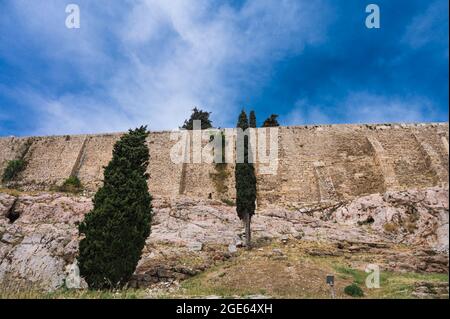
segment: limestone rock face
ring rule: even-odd
[[[91,202],[88,198],[71,197],[59,194],[45,194],[34,196],[25,195],[18,198],[5,194],[0,194],[0,286],[10,289],[31,288],[35,289],[54,290],[62,285],[66,276],[65,268],[67,264],[73,263],[78,249],[78,234],[76,223],[82,220],[84,213],[90,210]],[[13,223],[6,216],[13,210],[18,217]]]
[[[369,225],[374,230],[395,242],[428,246],[435,250],[448,251],[449,247],[449,226],[448,222],[449,212],[449,195],[448,188],[441,188],[437,187],[423,190],[415,190],[396,192],[387,192],[383,194],[377,194],[361,197],[344,206],[343,206],[332,212],[331,219],[343,224],[352,225]]]
[[[74,263],[66,266],[66,273],[68,274],[65,281],[65,284],[68,289],[81,289],[88,288],[87,283],[80,277],[80,273],[78,265],[76,261]]]
[[[393,270],[448,272],[448,188],[434,188],[368,195],[349,202],[341,202],[326,206],[306,207],[296,210],[288,210],[284,208],[260,209],[252,219],[252,231],[254,240],[269,239],[284,240],[288,246],[294,240],[327,242],[337,246],[336,250],[331,252],[311,251],[311,255],[331,254],[336,255],[346,252],[380,250],[400,242],[412,248],[403,255],[387,251],[386,255],[393,265],[386,265]],[[45,193],[34,195],[23,194],[16,196],[0,193],[0,289],[32,289],[54,290],[66,283],[75,288],[84,286],[74,267],[77,258],[79,237],[77,225],[92,208],[91,198],[55,193]],[[136,273],[139,282],[152,283],[173,278],[180,280],[204,270],[207,265],[200,265],[195,269],[187,268],[180,263],[184,256],[208,256],[215,260],[229,258],[241,248],[243,226],[236,213],[234,208],[217,201],[186,197],[167,198],[155,196],[151,234],[146,243]],[[223,247],[223,254],[211,249],[214,245]]]

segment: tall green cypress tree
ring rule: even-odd
[[[249,124],[250,128],[255,128],[257,127],[255,111],[252,110],[250,113],[249,118]]]
[[[112,159],[104,170],[104,185],[99,189],[94,198],[94,209],[86,215],[84,220],[79,226],[80,235],[84,236],[79,245],[79,264],[81,276],[85,278],[91,289],[110,289],[120,287],[129,281],[136,267],[146,240],[150,233],[151,211],[151,197],[148,190],[147,182],[148,176],[146,172],[149,161],[149,150],[145,142],[148,135],[147,128],[143,126],[134,130],[129,130],[114,146]]]
[[[249,162],[250,152],[249,154],[250,143],[248,136],[244,136],[244,163],[236,163],[235,173],[236,195],[236,210],[239,217],[245,223],[246,245],[247,249],[251,249],[251,218],[255,212],[256,190],[256,178],[253,164]],[[238,120],[237,127],[245,131],[249,126],[248,120],[245,111],[242,111]],[[238,134],[241,134],[238,130]]]

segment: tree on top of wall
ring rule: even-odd
[[[278,117],[278,115],[274,114],[273,113],[270,117],[265,120],[262,127],[276,127],[280,126],[277,119]]]
[[[249,118],[249,127],[252,128],[256,128],[257,126],[257,124],[255,112],[253,109],[250,113]]]
[[[194,124],[194,120],[200,120],[201,122],[201,128],[202,130],[212,128],[212,123],[210,119],[209,119],[211,112],[202,111],[202,110],[195,107],[192,111],[190,118],[184,122],[183,126],[181,128],[188,130],[192,130],[194,129],[193,124]]]

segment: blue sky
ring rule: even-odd
[[[184,0],[69,0],[1,0],[0,5],[0,135],[40,135],[109,132],[120,131],[143,124],[155,130],[177,128],[195,106],[211,111],[214,124],[221,127],[234,126],[238,113],[242,108],[256,110],[259,122],[272,113],[279,113],[281,124],[289,125],[344,123],[448,121],[448,0],[248,0],[244,1]],[[381,10],[381,29],[365,28],[366,6],[371,3],[377,3]],[[65,8],[68,3],[78,4],[81,12],[81,29],[67,29]]]

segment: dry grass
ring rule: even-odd
[[[398,226],[393,223],[385,223],[383,226],[384,230],[389,233],[392,233],[397,231],[398,227]]]
[[[112,292],[108,291],[75,291],[61,290],[48,294],[36,292],[31,289],[24,292],[10,292],[0,289],[0,298],[29,298],[60,299],[83,298],[93,299],[152,298],[187,298],[215,296],[238,298],[245,298],[251,295],[263,295],[275,298],[330,298],[330,292],[325,280],[328,274],[335,274],[335,289],[337,298],[351,298],[343,293],[345,286],[356,282],[363,290],[366,298],[413,298],[412,294],[414,285],[418,282],[448,282],[448,274],[425,274],[389,272],[381,271],[380,289],[369,289],[365,287],[365,279],[367,275],[364,271],[364,264],[382,262],[383,254],[378,255],[371,252],[365,252],[337,255],[331,255],[336,252],[335,246],[325,243],[293,240],[286,245],[265,241],[256,242],[253,251],[241,250],[232,258],[225,261],[219,261],[211,264],[207,270],[182,282],[179,289],[155,293],[148,293],[145,289],[135,290],[130,289]],[[183,257],[177,256],[177,265],[188,265],[194,268],[206,260],[189,254]],[[401,245],[390,249],[401,251],[407,249]],[[219,247],[206,247],[205,250],[218,251]],[[323,252],[318,256],[311,255],[311,252]],[[142,265],[143,269],[153,265]],[[165,247],[170,250],[177,247]],[[281,257],[277,252],[282,251]]]
[[[330,253],[336,250],[332,245],[314,242],[300,242],[284,245],[272,244],[250,251],[243,251],[234,259],[212,268],[201,274],[183,282],[182,296],[194,297],[199,296],[216,295],[226,297],[244,297],[250,295],[260,294],[278,298],[330,298],[330,291],[325,282],[326,275],[335,274],[335,289],[337,298],[352,298],[344,294],[344,287],[352,283],[356,283],[364,290],[365,298],[412,298],[411,294],[415,283],[424,281],[433,282],[448,282],[448,274],[423,274],[411,273],[381,272],[381,287],[377,289],[369,289],[365,287],[365,279],[368,274],[358,268],[352,268],[352,264],[363,265],[380,261],[380,256],[364,253],[340,256],[310,256],[307,251],[321,251]],[[285,256],[279,259],[272,256],[273,249],[279,249],[283,251]],[[402,246],[397,248],[402,251]]]
[[[115,291],[105,291],[83,290],[69,290],[61,289],[54,292],[45,293],[40,291],[35,290],[13,291],[5,291],[0,289],[0,299],[137,299],[144,298],[148,295],[145,290],[138,290],[130,289]]]
[[[0,188],[0,193],[2,193],[17,197],[18,196],[24,193],[16,189],[4,188]]]
[[[325,283],[326,275],[334,271],[331,265],[299,253],[300,247],[280,246],[272,244],[265,247],[261,247],[250,251],[243,251],[235,259],[228,261],[182,283],[183,293],[188,296],[194,296],[217,295],[227,297],[244,297],[248,295],[266,295],[277,298],[330,298],[329,288]],[[337,283],[338,298],[343,296],[341,292],[346,284],[350,284],[352,280],[344,280]],[[273,249],[281,249],[285,254],[280,257],[273,253]]]

